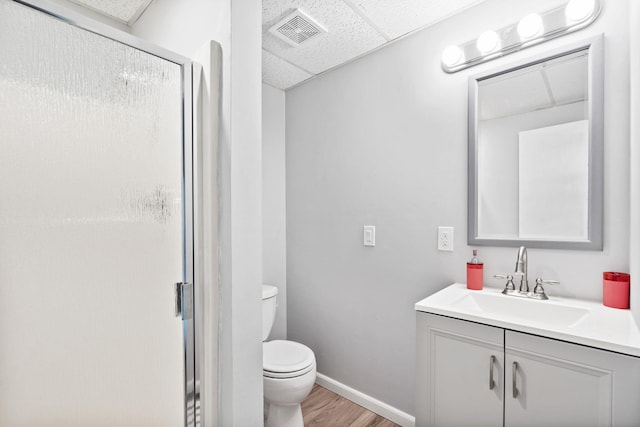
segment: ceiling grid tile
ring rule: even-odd
[[[291,64],[263,49],[262,54],[262,76],[263,82],[279,89],[284,90],[297,84],[313,76],[313,75]]]
[[[359,15],[342,0],[305,1],[301,0],[263,0],[263,48],[270,52],[315,74],[320,73],[348,61],[384,44],[386,40]],[[285,16],[298,8],[302,10],[328,30],[322,37],[308,42],[297,47],[293,47],[280,40],[268,32],[269,28]]]
[[[108,17],[129,25],[132,25],[146,9],[153,0],[69,0],[72,2],[78,4]]]
[[[352,61],[413,32],[434,24],[466,9],[477,5],[486,0],[263,0],[262,35],[263,81],[275,87],[285,90],[301,83],[308,79]],[[270,33],[268,29],[298,8],[327,30],[326,34],[316,35],[294,47]],[[146,9],[153,0],[69,0],[75,3],[127,25],[132,25]],[[185,8],[190,6],[185,1]]]

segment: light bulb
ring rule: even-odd
[[[531,39],[539,35],[543,32],[543,22],[541,16],[538,14],[533,13],[527,15],[521,19],[517,27],[518,33],[522,41]]]
[[[454,45],[450,45],[443,51],[442,56],[442,63],[448,67],[451,67],[457,65],[465,60],[464,54],[462,50],[459,46]]]
[[[571,0],[567,5],[565,10],[565,14],[569,23],[574,23],[579,22],[587,18],[594,12],[596,4],[595,5],[595,0]]]
[[[494,30],[489,30],[481,34],[477,40],[476,44],[478,49],[482,54],[486,54],[492,52],[500,48],[500,42],[498,34]]]

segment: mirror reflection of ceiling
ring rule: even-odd
[[[483,0],[262,0],[262,78],[264,83],[283,90],[290,88],[308,79],[353,60],[408,34],[434,24],[446,18],[485,1]],[[328,31],[320,37],[312,38],[294,47],[269,32],[269,28],[296,10],[300,9]],[[153,0],[70,0],[76,3],[130,26],[135,22]]]
[[[488,120],[521,114],[537,110],[584,101],[588,98],[588,55],[584,52],[579,52],[569,57],[565,57],[528,67],[516,72],[480,81],[478,90],[482,92],[482,96],[477,97],[480,101],[479,110],[479,120]]]

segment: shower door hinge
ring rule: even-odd
[[[191,319],[193,314],[193,286],[191,283],[183,282],[179,282],[174,284],[175,306],[175,316],[183,318],[181,320]]]

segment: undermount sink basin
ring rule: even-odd
[[[486,293],[470,292],[451,304],[451,305],[467,312],[501,317],[523,322],[532,321],[550,326],[571,327],[583,320],[589,315],[589,311],[583,308],[554,304],[553,302],[530,299],[523,297],[504,295],[500,293]]]
[[[630,310],[624,310],[606,307],[599,302],[551,296],[549,300],[542,301],[519,296],[501,294],[502,289],[484,287],[481,291],[467,289],[465,284],[455,283],[417,302],[414,308],[419,311],[456,318],[508,329],[567,341],[640,357],[640,329]]]

